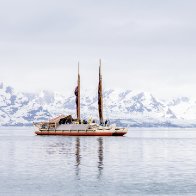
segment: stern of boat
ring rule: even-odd
[[[113,136],[125,136],[123,135],[127,134],[128,130],[127,128],[116,128],[112,135]]]

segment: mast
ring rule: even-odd
[[[101,58],[99,61],[99,78],[98,93],[98,106],[99,116],[100,124],[103,124],[103,95],[102,84],[102,80],[101,65]]]
[[[80,72],[79,67],[79,61],[78,63],[78,75],[77,86],[75,90],[76,102],[76,107],[77,119],[79,122],[80,118],[80,75],[79,70]]]

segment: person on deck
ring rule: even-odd
[[[105,120],[105,126],[107,126],[108,122],[108,120]]]

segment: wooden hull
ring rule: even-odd
[[[99,131],[101,132],[97,131],[36,131],[35,134],[40,135],[49,135],[66,136],[122,136],[126,134],[128,132],[124,131],[119,131],[115,132],[107,131]]]

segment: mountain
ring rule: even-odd
[[[166,127],[170,126],[179,127],[196,127],[196,100],[186,97],[180,97],[167,101],[163,101],[158,99],[149,93],[143,92],[139,92],[128,90],[121,91],[111,90],[104,90],[104,116],[112,122],[121,125],[141,127],[162,126]],[[39,93],[32,93],[16,92],[13,87],[8,86],[1,82],[0,85],[0,126],[14,126],[31,125],[35,121],[44,121],[60,114],[71,114],[75,117],[75,95],[67,97],[64,95],[56,92],[42,91]],[[81,103],[82,118],[87,118],[90,116],[98,120],[97,103],[97,97],[95,92],[84,91],[82,94]]]

